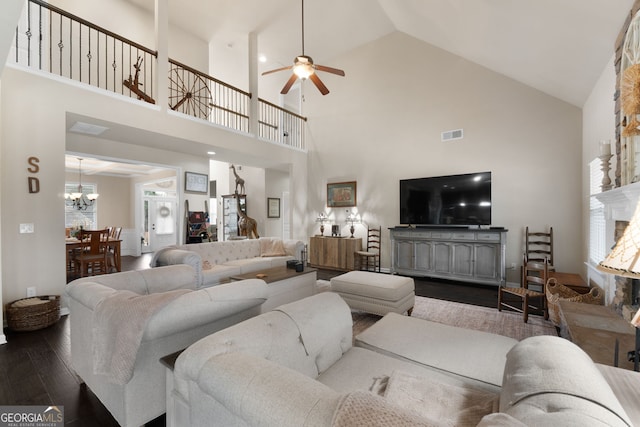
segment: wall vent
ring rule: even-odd
[[[441,137],[441,141],[449,141],[453,140],[462,139],[463,137],[463,129],[456,129],[458,130],[453,130],[442,132]]]

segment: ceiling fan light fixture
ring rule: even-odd
[[[314,72],[314,70],[311,64],[307,63],[302,63],[298,62],[293,68],[293,72],[296,76],[302,80],[308,79]]]

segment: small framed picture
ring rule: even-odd
[[[185,172],[185,191],[190,192],[207,194],[208,192],[209,184],[208,175],[191,172]]]
[[[267,208],[268,210],[268,218],[280,218],[280,199],[278,198],[268,198]]]
[[[355,180],[350,182],[333,183],[327,184],[327,207],[355,207],[357,202],[356,195],[357,185]]]

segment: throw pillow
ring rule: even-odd
[[[286,252],[284,248],[283,241],[280,239],[260,239],[260,245],[261,257],[265,257],[286,256]]]
[[[401,371],[394,371],[389,379],[384,396],[388,401],[423,417],[437,420],[443,425],[460,427],[465,426],[476,426],[484,416],[497,411],[499,400],[499,394],[466,386],[455,385],[442,382],[426,377],[417,376]]]

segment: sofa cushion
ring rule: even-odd
[[[350,310],[346,304],[337,294],[329,293],[322,293],[280,306],[274,311],[281,311],[291,318],[296,325],[300,334],[300,340],[309,356],[314,359],[319,373],[323,372],[341,358],[343,354],[352,346],[352,320]],[[313,307],[323,307],[323,310],[314,310]]]
[[[263,258],[257,257],[256,258],[236,259],[238,260],[227,261],[224,265],[228,266],[239,267],[242,274],[271,268],[271,260]]]
[[[260,246],[260,256],[263,257],[286,256],[287,254],[285,250],[284,245],[282,240],[277,238],[259,238]]]
[[[242,270],[240,266],[224,265],[213,265],[210,269],[202,271],[202,286],[206,287],[219,284],[227,279],[232,276],[242,274]]]
[[[631,424],[627,415],[599,370],[586,353],[576,345],[562,338],[550,336],[538,336],[525,339],[512,348],[507,356],[500,402],[500,410],[517,418],[528,425],[595,425],[622,426]]]

